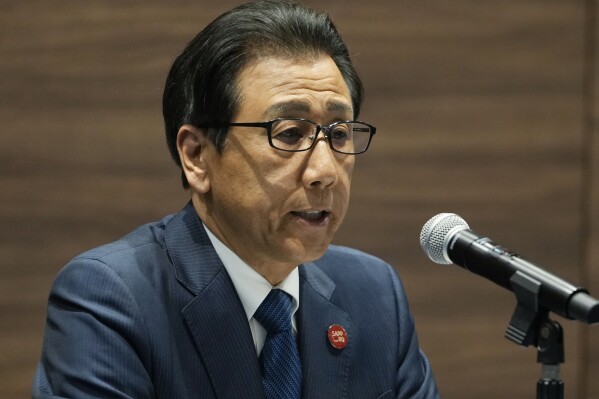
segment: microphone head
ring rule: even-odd
[[[428,220],[424,225],[420,234],[420,244],[427,256],[434,262],[440,264],[451,264],[453,263],[449,257],[447,250],[450,240],[456,232],[469,228],[468,224],[458,215],[451,213],[441,213]]]

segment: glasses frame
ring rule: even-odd
[[[321,125],[304,118],[277,118],[272,120],[263,122],[231,122],[220,125],[202,125],[197,127],[202,128],[212,128],[235,127],[260,127],[267,130],[268,141],[270,146],[277,150],[287,152],[302,152],[310,150],[314,147],[317,142],[317,138],[321,131],[322,131],[331,149],[335,152],[348,155],[356,155],[361,154],[367,151],[369,147],[373,137],[376,132],[376,127],[368,123],[361,121],[339,121],[326,125]],[[310,147],[299,150],[292,150],[279,148],[274,145],[272,139],[272,127],[274,123],[285,120],[302,121],[312,124],[316,127],[316,132]],[[345,152],[334,148],[330,135],[331,130],[336,126],[345,123],[359,123],[368,126],[370,129],[370,134],[365,149],[359,152]]]

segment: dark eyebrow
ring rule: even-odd
[[[268,119],[271,119],[275,117],[285,116],[294,112],[307,113],[311,111],[310,103],[305,101],[293,101],[289,102],[283,102],[274,104],[268,107],[263,115]],[[327,111],[332,112],[341,112],[353,115],[353,110],[351,106],[345,103],[337,101],[329,101],[327,104]]]
[[[339,111],[351,114],[353,115],[353,110],[351,106],[345,103],[336,101],[329,101],[327,104],[327,109],[328,111],[339,112]]]
[[[264,114],[267,119],[270,118],[283,116],[286,114],[293,112],[297,112],[308,113],[310,110],[310,103],[303,101],[293,101],[291,102],[283,102],[274,104],[268,107]]]

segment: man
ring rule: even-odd
[[[167,140],[171,153],[181,167],[184,186],[190,189],[191,201],[180,213],[140,228],[122,239],[78,256],[59,273],[50,295],[43,351],[34,382],[34,398],[300,398],[438,398],[438,394],[428,362],[420,350],[401,284],[390,266],[373,257],[349,248],[328,246],[346,213],[355,156],[368,149],[375,127],[357,120],[363,91],[344,44],[328,17],[295,4],[273,0],[243,5],[219,17],[192,40],[176,60],[167,79],[163,101]]]

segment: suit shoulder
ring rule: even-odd
[[[134,251],[138,248],[150,244],[155,244],[164,248],[164,242],[165,226],[172,217],[172,214],[158,221],[145,224],[139,227],[122,237],[112,242],[104,244],[95,248],[86,251],[74,258],[77,259],[92,259],[101,260],[119,253],[124,256],[127,251]]]
[[[59,271],[53,283],[51,295],[60,297],[81,296],[85,295],[102,297],[102,293],[121,292],[120,297],[124,298],[123,293],[147,293],[158,284],[164,283],[168,276],[167,267],[170,263],[164,246],[164,229],[171,217],[168,216],[159,221],[143,225],[119,239],[113,242],[105,244],[82,253],[71,260]]]

